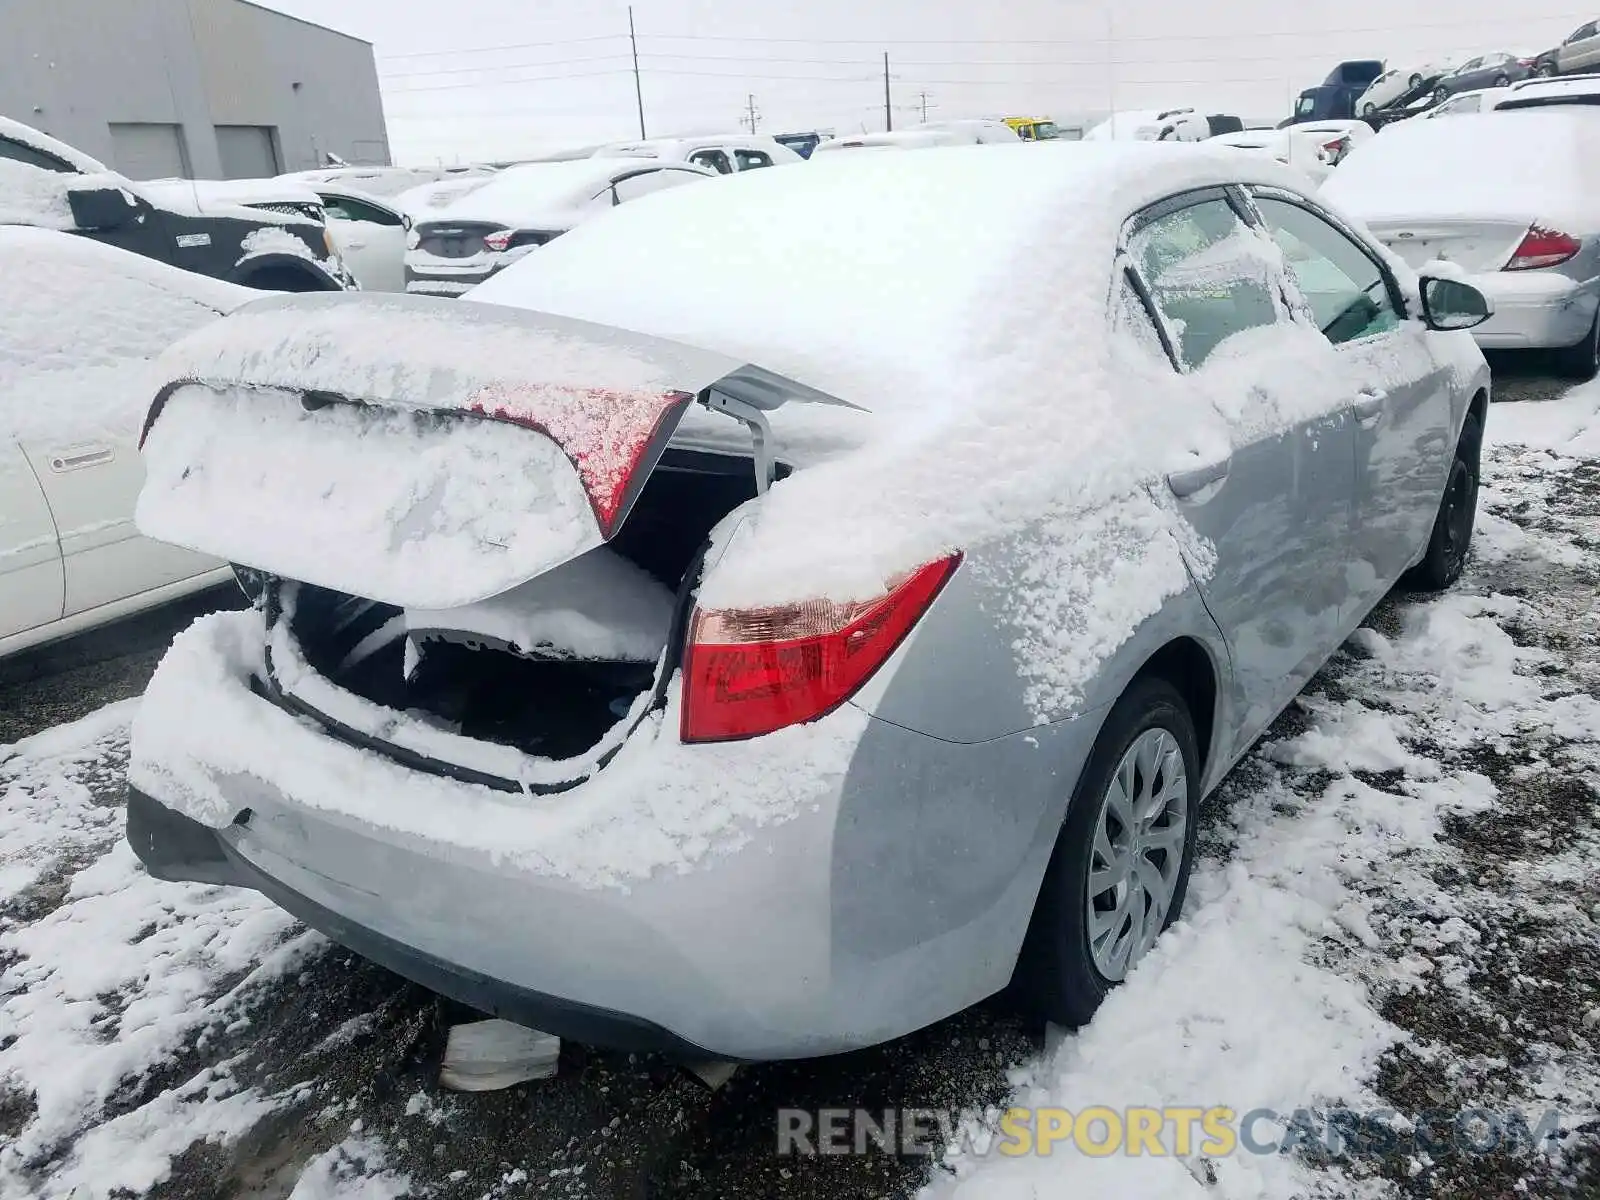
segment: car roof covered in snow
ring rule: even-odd
[[[543,310],[666,337],[746,360],[871,410],[925,408],[938,396],[969,396],[983,369],[1029,376],[1027,386],[1055,390],[1077,360],[1099,354],[1113,254],[1123,218],[1143,204],[1186,187],[1250,176],[1303,189],[1306,181],[1270,159],[1201,144],[1070,143],[1043,154],[1035,147],[946,147],[915,154],[837,154],[797,172],[745,172],[710,188],[677,188],[576,230],[475,288],[467,300]],[[1061,333],[1087,318],[1096,321],[1096,338],[1076,340]],[[692,284],[695,303],[684,303],[686,282]]]
[[[498,221],[510,224],[549,217],[559,219],[577,211],[615,179],[648,167],[696,172],[714,178],[716,173],[687,163],[662,164],[621,158],[587,159],[530,164],[506,168],[479,187],[429,215],[433,218]]]
[[[32,127],[0,115],[0,136],[26,145],[65,161],[79,171],[89,174],[105,173],[111,170],[106,165],[79,150]]]
[[[140,368],[182,336],[262,294],[55,229],[0,225],[0,437],[58,436],[111,425],[135,431],[151,399],[153,383]]]
[[[607,144],[595,150],[591,158],[621,157],[652,158],[667,160],[683,160],[697,149],[713,147],[743,148],[760,150],[771,154],[775,162],[789,163],[803,161],[793,150],[765,135],[742,133],[730,134],[712,134],[699,137],[660,138]]]

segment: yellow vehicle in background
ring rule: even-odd
[[[1013,129],[1021,139],[1034,141],[1055,140],[1062,136],[1062,132],[1052,120],[1045,118],[1019,117],[1005,117],[1003,122]]]

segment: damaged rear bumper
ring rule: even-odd
[[[664,713],[637,728],[604,771],[559,796],[512,794],[424,774],[335,737],[251,691],[261,669],[261,613],[209,616],[179,637],[151,681],[133,727],[128,840],[156,877],[253,887],[345,947],[469,1006],[589,1044],[737,1061],[811,1057],[871,1046],[933,1023],[1001,989],[1009,978],[1066,802],[1057,779],[1037,761],[1074,762],[1089,749],[1096,723],[1072,721],[974,745],[945,742],[874,718],[848,704],[816,722],[750,742],[687,746],[678,741],[675,690]]]
[[[632,1051],[661,1053],[685,1061],[704,1061],[713,1055],[648,1020],[524,988],[456,965],[363,926],[279,882],[236,852],[220,832],[171,810],[131,785],[127,794],[127,839],[153,878],[251,888],[340,945],[401,976],[478,1011],[579,1042]]]

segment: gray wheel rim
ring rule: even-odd
[[[1158,939],[1171,905],[1182,862],[1187,831],[1188,791],[1186,769],[1179,744],[1169,731],[1159,727],[1143,731],[1126,751],[1103,794],[1095,824],[1089,865],[1086,904],[1087,930],[1092,961],[1103,979],[1120,982]]]

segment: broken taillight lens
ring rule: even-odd
[[[1580,241],[1562,231],[1535,224],[1528,231],[1503,269],[1507,271],[1533,269],[1558,265],[1574,257],[1582,247]]]
[[[959,553],[928,564],[895,580],[885,594],[871,601],[842,604],[821,600],[777,607],[736,610],[694,610],[684,660],[684,689],[680,733],[683,742],[712,742],[750,738],[822,717],[852,696],[889,657],[924,614],[961,562]]]

